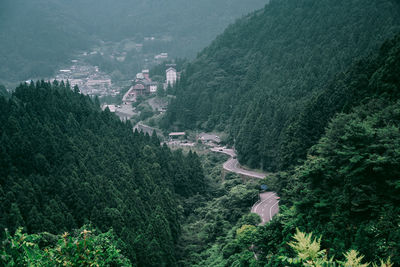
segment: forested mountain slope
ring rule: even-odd
[[[393,99],[399,98],[400,93],[396,84],[400,80],[395,70],[400,71],[400,66],[398,60],[398,51],[393,48],[399,40],[399,35],[395,39],[385,42],[378,52],[374,53],[370,56],[354,63],[352,67],[347,71],[336,75],[332,82],[330,82],[326,88],[321,91],[316,93],[312,98],[308,100],[286,129],[284,135],[285,139],[282,143],[281,150],[284,156],[282,164],[293,162],[299,158],[305,158],[308,149],[320,139],[330,119],[339,112],[349,112],[352,108],[373,98],[382,96],[387,96]]]
[[[398,2],[389,0],[376,1],[372,0],[363,1],[355,0],[348,1],[310,0],[275,0],[261,10],[250,15],[231,26],[207,48],[186,68],[183,78],[176,88],[177,99],[170,104],[163,127],[181,130],[199,128],[210,130],[214,129],[229,131],[231,136],[231,142],[235,144],[241,163],[254,167],[261,167],[268,170],[282,169],[297,164],[298,156],[303,157],[310,144],[303,145],[300,152],[293,156],[290,147],[295,145],[290,138],[291,130],[290,126],[302,110],[305,104],[314,93],[323,90],[330,81],[339,73],[346,70],[354,60],[366,55],[381,45],[386,38],[393,36],[400,28],[400,7]]]
[[[197,266],[234,266],[298,266],[281,260],[296,256],[288,244],[292,239],[297,229],[322,237],[323,255],[327,261],[331,258],[344,259],[344,253],[354,248],[366,257],[361,262],[376,262],[390,258],[395,267],[400,264],[400,92],[400,80],[398,75],[400,68],[400,34],[393,39],[385,42],[379,51],[364,59],[333,80],[330,87],[316,98],[318,102],[312,102],[317,110],[308,109],[311,117],[317,114],[325,114],[324,109],[328,110],[327,114],[333,118],[308,153],[306,161],[293,170],[279,173],[264,180],[269,187],[280,195],[280,212],[270,223],[263,226],[253,227],[248,225],[238,229],[235,234],[226,236],[203,254],[208,255]],[[321,106],[315,104],[323,102]],[[253,253],[257,254],[256,260]]]
[[[148,36],[171,39],[171,42],[163,42],[162,52],[168,52],[173,57],[192,57],[210,42],[230,23],[241,16],[266,4],[267,0],[249,0],[245,2],[237,0],[199,1],[173,0],[121,0],[117,1],[109,0],[61,0],[57,1],[47,0],[24,1],[20,0],[3,0],[0,4],[0,63],[0,80],[9,81],[18,81],[38,77],[49,76],[54,72],[55,68],[68,61],[73,54],[80,50],[88,50],[100,40],[109,41],[120,41],[127,38],[135,38],[139,43],[143,41],[143,37]]]
[[[8,95],[8,91],[7,90],[4,86],[0,84],[0,96],[7,96]]]
[[[400,231],[398,226],[400,222],[400,149],[400,80],[398,74],[400,67],[400,35],[384,43],[379,52],[361,61],[344,74],[335,79],[337,83],[320,95],[320,99],[332,99],[320,105],[312,114],[333,114],[334,106],[340,113],[336,114],[317,144],[310,149],[306,162],[292,173],[277,176],[278,190],[289,205],[294,205],[295,214],[292,223],[306,230],[323,235],[326,239],[324,245],[332,249],[335,254],[347,248],[356,248],[370,260],[376,260],[378,256],[384,258],[391,256],[396,265],[400,263]],[[331,112],[321,111],[325,109]]]
[[[0,63],[0,80],[7,81],[19,81],[29,79],[35,77],[43,77],[52,74],[55,68],[68,61],[68,57],[72,52],[89,47],[94,43],[90,35],[85,30],[83,18],[79,17],[67,3],[67,1],[59,1],[37,0],[33,1],[11,0],[5,0],[0,3]]]
[[[132,125],[120,122],[116,116],[107,110],[102,112],[97,104],[93,103],[89,97],[78,94],[78,88],[73,91],[65,84],[39,82],[31,85],[24,84],[18,87],[8,101],[0,96],[0,229],[8,228],[13,233],[17,227],[22,226],[30,233],[47,232],[58,234],[78,228],[85,224],[91,223],[100,230],[105,232],[112,228],[117,236],[123,240],[126,245],[123,251],[130,259],[135,266],[170,266],[175,264],[175,245],[180,232],[180,219],[182,215],[178,207],[180,199],[204,191],[204,175],[197,155],[192,153],[185,156],[178,152],[172,152],[166,147],[161,147],[156,136],[150,136],[132,132]]]

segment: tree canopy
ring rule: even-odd
[[[35,84],[22,84],[15,90],[10,99],[0,98],[0,115],[0,229],[8,228],[11,233],[20,227],[29,233],[38,233],[46,231],[55,235],[78,228],[87,223],[92,223],[99,231],[106,232],[112,227],[116,236],[130,246],[123,247],[123,253],[128,256],[134,265],[143,266],[159,266],[174,265],[176,259],[174,250],[180,231],[180,219],[179,200],[192,194],[203,193],[205,186],[204,176],[197,154],[191,153],[186,157],[180,151],[172,152],[165,146],[161,146],[156,135],[151,136],[132,131],[132,124],[120,122],[118,118],[108,110],[102,112],[99,106],[88,97],[70,89],[69,84],[56,81],[52,84],[40,81]]]
[[[376,50],[386,39],[394,36],[400,30],[400,7],[398,2],[389,0],[379,1],[355,1],[280,0],[271,2],[263,9],[255,12],[233,24],[208,47],[202,51],[194,61],[186,67],[181,80],[176,87],[176,98],[169,107],[163,127],[179,130],[194,129],[215,130],[224,130],[230,133],[231,142],[237,149],[240,162],[251,167],[263,168],[267,170],[282,170],[295,165],[301,160],[305,158],[306,150],[319,139],[312,136],[303,141],[303,136],[307,136],[308,132],[297,128],[299,116],[311,97],[324,90],[335,77],[349,68],[353,62]],[[320,126],[315,117],[309,117],[309,129],[315,124],[315,130],[323,131],[324,125]],[[292,134],[302,135],[293,139]],[[296,128],[299,132],[295,132],[292,128]]]
[[[223,265],[238,264],[256,266],[282,266],[282,257],[291,263],[307,265],[312,257],[324,261],[328,264],[329,259],[335,258],[340,266],[350,257],[354,260],[359,259],[355,250],[365,256],[356,266],[370,262],[391,261],[395,266],[399,264],[400,238],[400,172],[400,81],[397,74],[399,69],[400,55],[400,35],[383,44],[378,53],[371,55],[338,76],[328,88],[310,101],[315,109],[305,109],[311,114],[327,114],[321,120],[321,124],[326,123],[326,127],[318,137],[317,131],[311,132],[318,141],[308,150],[306,160],[293,169],[272,175],[264,180],[268,187],[277,192],[280,197],[280,212],[270,223],[259,227],[245,235],[246,242],[254,246],[239,247],[243,236],[226,237],[215,246],[211,258]],[[294,243],[289,244],[297,229],[303,232],[311,232],[323,238],[317,243],[325,249],[317,255],[305,254],[295,244],[296,254],[292,249]],[[311,242],[306,253],[316,252],[312,249],[316,243]],[[251,257],[253,252],[257,254],[258,261]],[[316,118],[306,118],[315,122]],[[311,266],[318,266],[315,261]],[[331,109],[331,113],[323,112]]]

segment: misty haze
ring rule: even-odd
[[[220,266],[351,266],[400,266],[400,3],[396,0],[125,0],[2,0],[0,6],[0,266]]]

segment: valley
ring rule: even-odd
[[[46,267],[50,266],[227,267],[284,267],[288,266],[391,267],[400,265],[400,3],[394,0],[248,0],[195,1],[191,0],[78,0],[62,1],[40,0],[33,2],[5,0],[0,6],[0,135],[0,266]]]

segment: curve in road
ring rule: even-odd
[[[259,225],[263,225],[271,220],[279,211],[279,197],[273,192],[265,192],[260,194],[259,195],[260,199],[252,206],[251,212],[259,215],[262,221]],[[251,171],[240,168],[239,162],[236,158],[236,152],[232,149],[228,149],[221,147],[215,147],[210,149],[212,151],[226,154],[230,156],[229,160],[224,163],[223,168],[228,171],[254,178],[261,179],[265,178],[267,175],[266,173]]]
[[[271,220],[275,214],[276,215],[279,211],[279,199],[275,192],[265,192],[260,194],[260,200],[254,204],[251,210],[252,213],[256,213],[257,214],[261,217],[262,221],[259,225],[263,225]]]
[[[159,135],[162,135],[162,133],[157,129],[144,124],[140,121],[133,127],[133,131],[137,130],[136,129],[140,132],[143,131],[145,133],[149,133],[147,134],[152,135],[153,131],[157,131],[155,132]]]
[[[230,156],[230,159],[223,164],[223,168],[228,171],[247,176],[253,178],[262,179],[266,177],[267,173],[258,172],[246,170],[241,168],[240,167],[238,160],[236,158],[236,154],[234,150],[232,149],[223,148],[219,147],[218,147],[211,148],[211,152],[212,151],[226,154]]]

